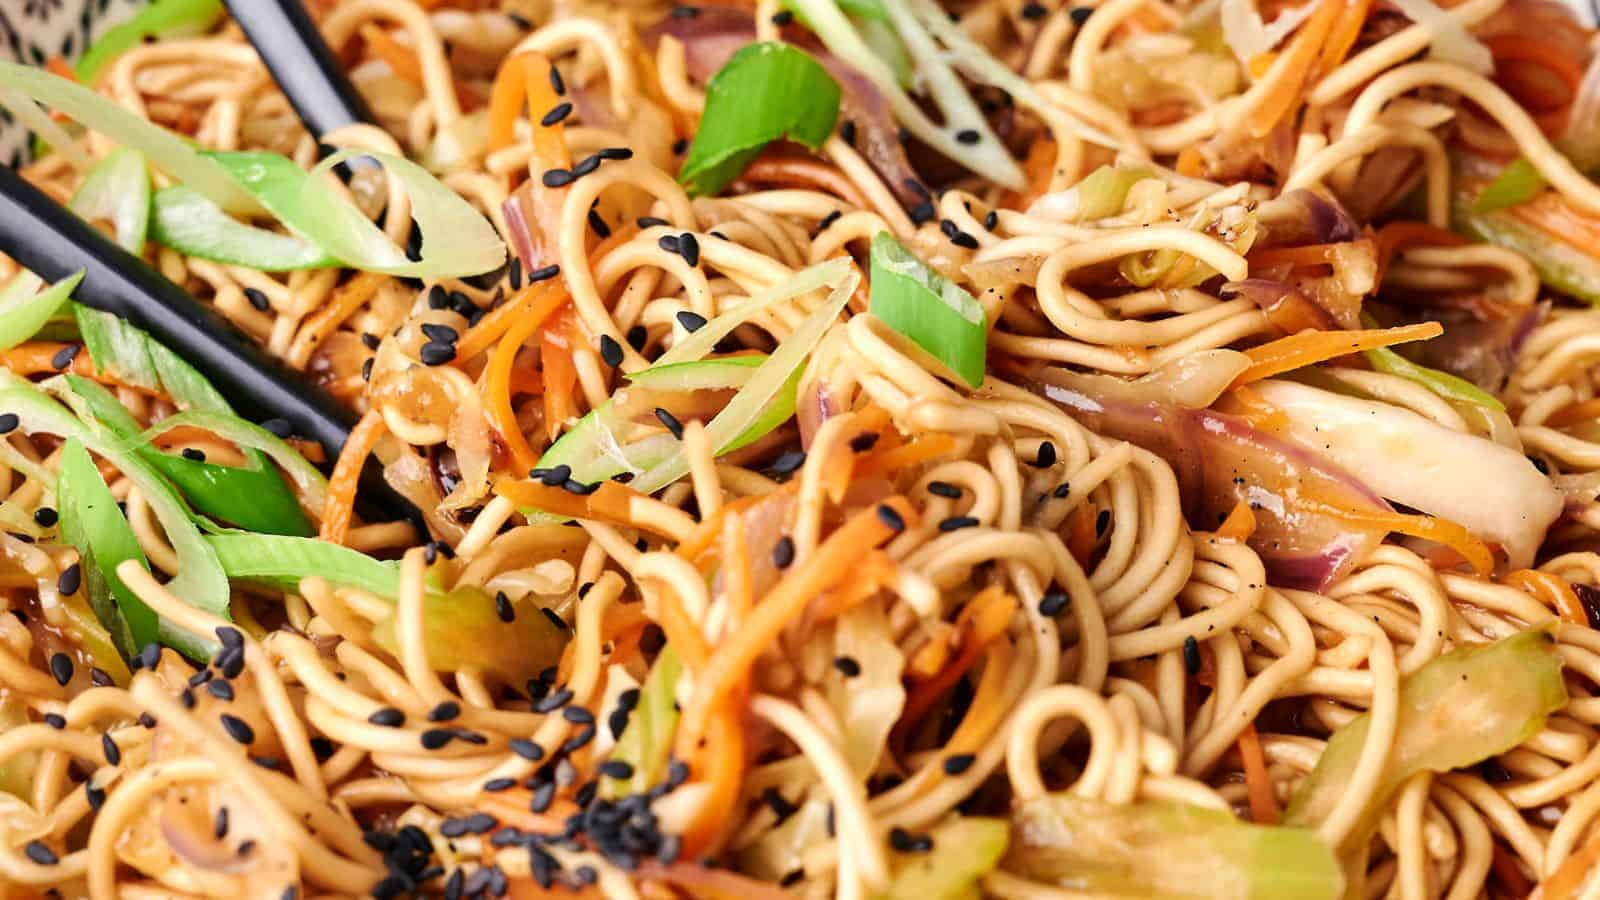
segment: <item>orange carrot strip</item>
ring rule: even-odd
[[[1080,566],[1087,567],[1098,537],[1096,533],[1095,522],[1097,515],[1093,509],[1086,505],[1075,509],[1069,521],[1068,547],[1069,551]]]
[[[1016,600],[1001,587],[993,585],[979,592],[962,611],[956,623],[961,632],[962,648],[956,659],[931,678],[917,685],[908,696],[902,714],[890,736],[895,746],[902,746],[940,697],[950,690],[981,658],[989,643],[1003,634],[1016,607]]]
[[[1253,534],[1257,526],[1257,520],[1247,501],[1240,500],[1235,506],[1226,519],[1216,530],[1216,535],[1223,538],[1243,542],[1248,540]]]
[[[48,58],[44,64],[44,68],[52,74],[76,83],[78,79],[75,71],[65,58],[59,55],[55,55]]]
[[[815,610],[816,621],[821,622],[836,619],[893,582],[898,573],[898,567],[891,557],[880,550],[874,550],[855,568],[849,581],[822,595]]]
[[[1026,185],[1022,191],[1008,191],[1000,206],[1017,210],[1025,210],[1048,191],[1059,150],[1054,140],[1043,137],[1033,143],[1023,163]]]
[[[1342,63],[1357,40],[1366,21],[1373,0],[1347,0],[1347,8],[1339,18],[1323,47],[1316,68],[1318,74],[1325,74],[1335,69]]]
[[[399,77],[419,88],[425,88],[425,83],[422,68],[416,53],[412,49],[401,44],[382,28],[370,23],[361,27],[359,31],[369,50],[386,64]]]
[[[744,518],[738,511],[725,516],[723,559],[721,571],[734,623],[740,621],[754,607],[754,598],[751,567],[744,525]]]
[[[1557,410],[1548,417],[1543,424],[1552,427],[1562,427],[1600,419],[1600,399],[1593,399],[1574,403]]]
[[[360,475],[366,460],[386,430],[386,424],[380,412],[374,408],[366,413],[352,430],[340,453],[329,480],[319,536],[323,540],[338,544],[343,543],[348,534],[354,512],[353,507]]]
[[[706,736],[713,712],[747,675],[754,662],[777,638],[782,629],[802,613],[811,600],[851,575],[852,568],[864,555],[898,533],[882,510],[891,510],[908,527],[915,527],[917,513],[903,497],[893,496],[878,506],[856,512],[830,535],[804,563],[790,569],[737,629],[716,647],[705,671],[696,676],[695,692],[683,713],[676,743],[679,758],[688,758],[698,747],[701,738]]]
[[[557,318],[547,321],[541,332],[541,363],[545,385],[544,403],[545,421],[548,436],[552,441],[561,433],[569,419],[578,415],[574,391],[577,385],[577,374],[572,355],[573,328],[568,325],[575,320],[574,308],[568,305]]]
[[[896,473],[952,453],[956,447],[956,440],[948,434],[932,434],[897,447],[875,452],[856,465],[857,477],[867,477]]]
[[[491,349],[499,339],[531,307],[535,308],[544,301],[549,293],[561,293],[562,287],[558,282],[542,282],[528,285],[508,298],[504,303],[487,313],[463,335],[457,345],[457,363],[466,362]]]
[[[1275,825],[1280,821],[1280,812],[1277,799],[1267,769],[1264,755],[1257,730],[1252,722],[1246,726],[1239,736],[1238,743],[1243,765],[1251,818],[1256,824]]]
[[[1575,624],[1587,626],[1589,622],[1585,608],[1568,581],[1549,573],[1526,568],[1509,573],[1504,579],[1504,583],[1517,588],[1529,594],[1546,606],[1555,609],[1562,620]]]
[[[1334,506],[1303,496],[1300,502],[1312,511],[1340,519],[1352,524],[1383,529],[1440,543],[1459,553],[1478,574],[1485,577],[1492,573],[1494,566],[1494,554],[1487,545],[1459,523],[1441,517],[1421,515],[1410,515],[1379,510],[1356,510]]]
[[[511,401],[511,375],[516,356],[526,342],[567,299],[566,292],[558,288],[525,294],[533,300],[524,304],[517,317],[495,347],[487,370],[484,391],[489,420],[507,446],[516,471],[523,475],[537,465],[538,457],[529,444],[516,418]]]
[[[1265,379],[1286,372],[1361,351],[1432,338],[1444,333],[1442,326],[1435,321],[1386,329],[1304,332],[1272,341],[1244,351],[1252,360],[1252,365],[1238,376],[1233,383],[1234,387]]]
[[[1300,30],[1277,64],[1281,64],[1263,99],[1250,111],[1247,121],[1251,136],[1258,138],[1266,136],[1288,115],[1299,100],[1304,86],[1312,73],[1312,68],[1343,5],[1343,0],[1320,0],[1320,6]]]
[[[24,377],[46,373],[69,372],[112,387],[131,389],[140,393],[153,396],[158,393],[148,389],[128,384],[109,374],[98,372],[87,352],[77,352],[65,369],[58,369],[55,364],[56,356],[73,345],[59,342],[30,341],[15,346],[0,353],[0,367],[16,375]]]
[[[720,836],[732,820],[742,787],[742,778],[745,767],[744,731],[733,703],[726,701],[710,720],[706,743],[696,755],[697,763],[690,771],[711,788],[683,834],[683,850],[693,858],[708,855],[720,841]]]
[[[1299,267],[1333,264],[1338,244],[1315,244],[1296,247],[1265,248],[1251,252],[1248,257],[1251,267],[1268,266],[1283,264]]]

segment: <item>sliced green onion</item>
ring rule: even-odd
[[[1076,209],[1071,221],[1081,222],[1092,221],[1116,215],[1122,212],[1129,192],[1135,184],[1142,180],[1154,177],[1154,173],[1144,168],[1126,168],[1103,164],[1068,190],[1076,197]]]
[[[610,759],[629,763],[633,774],[627,779],[605,778],[601,790],[609,797],[643,794],[664,778],[679,717],[675,695],[682,673],[682,667],[673,646],[667,644],[659,653],[639,691],[639,700],[613,750]]]
[[[227,582],[217,558],[191,519],[183,502],[162,476],[135,454],[127,451],[118,437],[97,425],[79,419],[33,384],[0,369],[0,410],[18,415],[24,433],[48,433],[64,439],[78,439],[85,447],[108,461],[138,489],[154,513],[179,559],[178,572],[165,586],[186,604],[225,619],[230,618]],[[160,627],[160,641],[197,660],[208,659],[218,646],[213,636],[189,634],[162,620]]]
[[[78,79],[85,83],[92,83],[102,68],[122,53],[140,44],[150,37],[169,37],[206,33],[223,15],[225,10],[221,0],[154,0],[128,21],[117,25],[108,30],[89,47],[74,68]]]
[[[753,374],[753,370],[767,359],[763,354],[746,355],[652,366],[631,375],[630,379],[635,386],[660,391],[735,390],[744,386]]]
[[[184,412],[175,418],[179,423],[197,425],[239,445],[246,458],[246,466],[223,466],[163,453],[151,445],[129,413],[100,385],[72,374],[66,377],[73,394],[86,403],[90,415],[133,447],[139,455],[173,481],[199,512],[248,530],[275,534],[308,535],[314,531],[299,502],[267,458],[276,459],[301,487],[313,508],[319,507],[326,484],[302,456],[270,433],[237,417],[215,388],[192,366],[139,329],[110,314],[80,306],[75,309],[83,342],[98,370],[112,374],[121,380],[169,395]],[[174,427],[169,420],[155,428],[157,434]]]
[[[838,118],[841,93],[839,85],[817,61],[798,48],[782,43],[764,42],[744,46],[715,74],[708,84],[704,114],[678,177],[692,196],[716,195],[735,179],[768,143],[785,138],[817,151],[832,133]]]
[[[974,388],[981,385],[985,371],[987,331],[985,311],[972,296],[931,269],[885,231],[875,235],[871,247],[871,285],[870,312],[931,356],[954,376]]]
[[[775,428],[794,412],[792,398],[784,411],[782,398],[786,391],[791,396],[808,356],[833,324],[859,282],[859,275],[851,271],[833,291],[829,298],[802,323],[755,372],[746,384],[706,426],[707,436],[716,453],[722,454],[747,443],[758,428],[769,423]],[[689,466],[686,453],[680,447],[672,456],[630,482],[630,487],[646,494],[653,493],[687,474]]]
[[[159,617],[116,575],[116,567],[130,558],[148,570],[147,560],[132,529],[89,454],[77,438],[69,439],[61,452],[57,482],[57,501],[63,538],[79,552],[81,569],[91,607],[124,658],[130,658],[148,643],[159,639]]]
[[[1309,828],[1269,826],[1241,822],[1227,811],[1162,800],[1143,800],[1128,804],[1113,804],[1065,792],[1040,795],[1019,805],[1012,817],[1011,846],[1002,865],[1006,872],[1102,898],[1181,898],[1226,897],[1232,900],[1338,900],[1343,894],[1346,879],[1333,849]]]
[[[225,533],[206,537],[228,578],[285,592],[297,592],[302,578],[320,577],[334,584],[357,589],[392,601],[400,595],[399,563],[381,561],[344,546],[305,537]]]
[[[154,124],[87,88],[41,70],[0,60],[0,83],[58,111],[125,146],[139,150],[165,172],[197,190],[229,212],[244,214],[259,212],[260,205],[215,162],[196,150],[183,138]]]
[[[128,147],[120,147],[115,149],[91,171],[70,202],[69,207],[75,214],[89,222],[105,220],[112,224],[115,243],[134,254],[142,256],[151,214],[151,190],[146,158],[138,150]]]
[[[1505,407],[1499,399],[1466,380],[1451,374],[1417,364],[1387,347],[1364,351],[1364,355],[1369,363],[1377,371],[1402,377],[1419,384],[1445,399],[1504,412]]]
[[[9,349],[33,337],[59,310],[84,276],[81,271],[43,290],[41,279],[29,272],[20,273],[0,288],[0,350]]]
[[[700,359],[711,353],[719,342],[739,326],[777,304],[819,289],[836,287],[851,271],[850,259],[840,257],[816,264],[798,272],[780,283],[757,292],[737,306],[713,318],[678,342],[659,357],[654,365],[661,366]]]
[[[1520,157],[1507,165],[1494,180],[1479,193],[1472,206],[1472,210],[1477,213],[1488,213],[1523,203],[1535,198],[1548,186],[1536,168],[1525,158]]]
[[[1345,848],[1363,846],[1377,826],[1379,814],[1399,787],[1421,771],[1443,772],[1472,766],[1515,747],[1541,731],[1549,714],[1565,705],[1568,696],[1562,677],[1562,658],[1548,627],[1521,632],[1490,644],[1463,647],[1436,658],[1406,677],[1400,687],[1395,737],[1377,784],[1367,795],[1361,819],[1345,840]],[[1318,827],[1350,791],[1350,781],[1362,763],[1372,715],[1363,713],[1339,728],[1328,741],[1313,771],[1298,786],[1283,819],[1286,825]]]
[[[187,255],[229,265],[243,266],[267,272],[335,267],[339,261],[309,241],[243,223],[229,216],[219,207],[197,191],[181,184],[160,190],[155,195],[151,222],[152,236],[157,242]]]
[[[851,13],[851,19],[866,46],[879,58],[883,60],[893,73],[899,88],[910,90],[916,83],[916,67],[901,41],[893,25],[888,21],[886,12],[877,6],[880,16],[869,17]]]
[[[894,870],[891,883],[879,900],[955,900],[981,896],[976,883],[996,867],[1005,853],[1009,842],[1009,825],[1002,819],[956,816],[931,830],[927,835],[934,847],[933,852],[894,853],[892,861]]]

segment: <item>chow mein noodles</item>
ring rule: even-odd
[[[200,371],[129,323],[72,301],[76,278],[49,285],[0,256],[0,897],[1026,898],[1578,898],[1600,893],[1600,310],[1600,43],[1551,0],[957,0],[782,0],[690,6],[639,0],[311,0],[312,16],[378,120],[312,139],[216,0],[158,0],[72,61],[0,66],[0,105],[37,137],[25,177],[201,300],[360,416],[344,447],[325,447],[237,413]],[[370,459],[424,521],[386,521],[355,489]]]

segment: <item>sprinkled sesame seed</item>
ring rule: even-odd
[[[194,448],[185,448],[181,451],[181,455],[188,460],[198,462],[204,462],[206,459],[206,454],[201,450]]]
[[[686,232],[680,236],[677,245],[679,254],[689,266],[698,266],[700,258],[700,248],[697,238],[691,233]]]
[[[513,606],[509,598],[504,591],[497,591],[495,597],[496,612],[498,617],[502,622],[509,623],[514,622],[516,614]]]
[[[233,627],[224,625],[216,628],[215,633],[220,643],[227,648],[239,648],[243,646],[243,634]]]
[[[1046,617],[1054,617],[1066,609],[1070,602],[1070,596],[1062,590],[1052,590],[1045,593],[1039,602],[1038,607],[1040,614]]]
[[[857,127],[855,121],[846,119],[839,127],[839,135],[844,142],[853,146],[855,143],[857,135]]]
[[[854,678],[861,674],[861,667],[858,661],[852,657],[848,656],[837,656],[832,662],[833,667],[839,672],[847,678]]]
[[[523,271],[523,266],[520,257],[513,256],[508,267],[508,283],[512,291],[520,290],[522,285]]]
[[[1053,489],[1052,496],[1057,499],[1065,499],[1070,493],[1070,483],[1064,482]]]
[[[658,406],[653,412],[656,418],[675,438],[681,440],[683,436],[683,425],[671,412]]]
[[[550,713],[570,703],[574,695],[570,689],[564,688],[556,692],[548,695],[533,706],[533,711],[542,714]]]
[[[517,755],[529,761],[537,762],[543,759],[545,752],[542,746],[530,739],[522,738],[516,738],[509,741],[509,748]]]
[[[961,488],[955,485],[942,481],[932,481],[926,486],[929,493],[938,496],[950,499],[959,499],[962,494]]]
[[[1057,452],[1052,442],[1044,441],[1039,445],[1036,458],[1032,465],[1038,468],[1048,468],[1056,464],[1057,460]]]
[[[975,760],[975,755],[970,753],[951,755],[945,758],[942,765],[944,772],[949,775],[960,775],[969,769]]]
[[[496,778],[484,783],[483,790],[492,793],[501,792],[509,789],[515,786],[515,779],[509,778]]]
[[[572,737],[562,744],[562,750],[566,753],[573,753],[585,746],[595,737],[597,730],[594,725],[585,725]]]
[[[59,685],[66,686],[74,674],[74,665],[70,657],[63,653],[57,652],[50,657],[49,664],[52,675]]]
[[[958,131],[955,135],[956,140],[963,145],[974,145],[980,142],[981,136],[977,130],[968,128]]]
[[[61,730],[65,728],[67,723],[65,717],[55,713],[46,713],[43,717],[45,724],[57,730]]]
[[[1199,645],[1197,639],[1192,635],[1185,638],[1182,648],[1182,656],[1185,667],[1189,675],[1193,676],[1199,674],[1202,664]]]
[[[72,595],[77,593],[81,585],[82,571],[80,564],[74,563],[62,571],[57,582],[57,591],[64,595]]]
[[[688,5],[675,5],[670,12],[671,17],[675,19],[685,19],[697,17],[700,13],[700,9],[696,7]]]
[[[795,554],[795,546],[791,536],[785,535],[779,538],[772,552],[772,564],[779,569],[785,569],[793,563]]]
[[[1021,16],[1026,20],[1032,21],[1044,17],[1048,11],[1043,5],[1037,2],[1028,2],[1021,8]]]
[[[456,355],[456,350],[453,344],[429,341],[422,345],[419,351],[419,358],[426,366],[440,366],[453,361]]]
[[[242,719],[224,712],[220,717],[221,724],[230,737],[239,743],[248,745],[254,742],[255,734],[252,727]]]
[[[255,310],[262,312],[266,312],[270,306],[270,301],[266,294],[257,288],[250,287],[244,289],[243,294],[246,299]]]
[[[120,764],[121,760],[121,753],[119,748],[109,733],[102,735],[101,742],[103,755],[109,765],[115,766]]]
[[[624,353],[622,348],[615,339],[608,335],[601,335],[599,342],[599,352],[602,359],[607,365],[614,367],[621,365],[624,359]]]
[[[219,840],[225,838],[229,830],[229,814],[227,806],[221,806],[218,809],[214,819],[213,828],[214,837]]]
[[[29,860],[40,866],[53,866],[58,864],[59,860],[55,852],[38,840],[31,840],[26,844],[25,853]]]
[[[567,721],[576,724],[593,724],[595,720],[592,712],[583,707],[573,705],[565,707],[562,711],[563,718]]]
[[[98,687],[107,687],[115,685],[114,679],[104,670],[98,667],[94,667],[90,669],[90,679],[91,685]]]
[[[772,15],[771,20],[773,24],[782,27],[790,24],[795,20],[792,11],[786,10],[782,10]]]
[[[1111,514],[1110,510],[1102,510],[1097,514],[1096,521],[1096,536],[1104,535],[1110,525],[1111,519]]]
[[[558,168],[551,168],[543,173],[541,179],[544,186],[552,189],[556,189],[570,185],[575,179],[574,173],[570,170]]]
[[[549,82],[554,92],[558,95],[565,95],[566,91],[566,85],[558,69],[553,64],[549,71]]]
[[[602,774],[612,778],[623,779],[631,778],[635,768],[625,760],[615,759],[606,761],[599,766],[599,770]]]
[[[612,233],[610,228],[596,209],[590,209],[587,214],[587,223],[596,236],[603,240],[610,237]]]
[[[455,733],[449,729],[430,729],[421,733],[420,740],[421,746],[428,750],[436,750],[443,747],[456,737]]]
[[[233,687],[231,682],[223,679],[215,679],[208,682],[206,686],[207,691],[214,697],[220,700],[227,701],[232,701],[235,696]]]
[[[972,516],[953,516],[941,520],[938,524],[938,530],[947,533],[979,525],[979,520]]]
[[[573,111],[573,103],[564,101],[551,109],[540,119],[540,124],[545,127],[551,127],[564,121]]]
[[[88,804],[91,811],[98,811],[104,803],[106,798],[106,792],[103,788],[96,786],[92,780],[85,782],[85,793]]]
[[[863,432],[853,437],[849,442],[849,446],[852,451],[858,453],[862,453],[872,449],[880,439],[880,434],[877,432]]]
[[[904,531],[905,527],[905,521],[898,511],[886,504],[881,504],[877,507],[876,515],[882,523],[896,533]]]
[[[1094,12],[1094,7],[1082,6],[1074,6],[1069,11],[1069,16],[1074,23],[1080,26],[1086,22]]]
[[[445,344],[455,344],[459,339],[459,334],[455,329],[447,325],[436,323],[423,323],[420,330],[432,341]]]
[[[80,344],[70,343],[58,350],[51,358],[51,367],[58,371],[65,370],[71,365],[81,349]]]
[[[891,847],[901,853],[918,853],[931,851],[933,847],[932,839],[926,835],[915,835],[900,827],[891,828],[889,839]]]
[[[602,162],[598,155],[591,155],[579,161],[571,170],[571,174],[574,180],[588,175],[597,170]]]
[[[842,210],[836,209],[829,213],[818,222],[818,232],[825,231],[841,217],[843,213]]]
[[[563,632],[571,630],[568,624],[552,609],[548,607],[539,607],[542,614],[554,625]]]
[[[985,230],[994,231],[998,224],[998,211],[991,210],[984,218],[983,223]]]
[[[428,712],[427,719],[431,722],[444,722],[453,720],[459,716],[461,712],[460,705],[453,701],[443,701]]]
[[[527,280],[529,284],[539,283],[554,278],[560,274],[560,265],[554,264],[530,271],[527,275]]]
[[[13,431],[19,426],[20,422],[19,417],[13,413],[4,413],[0,415],[0,434],[7,434]]]
[[[230,679],[237,678],[243,671],[245,663],[245,657],[242,647],[230,647],[224,649],[214,660],[224,678]]]

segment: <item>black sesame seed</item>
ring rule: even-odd
[[[843,214],[842,210],[836,209],[826,215],[823,219],[819,220],[818,227],[818,232],[826,231],[832,225],[841,218]]]
[[[55,852],[38,840],[31,840],[26,844],[25,853],[29,860],[40,866],[53,866],[58,864],[59,860]]]
[[[546,188],[557,189],[571,184],[575,179],[574,173],[569,170],[558,168],[551,168],[542,174],[541,181]]]
[[[430,309],[435,310],[444,310],[448,305],[448,298],[447,293],[443,286],[437,283],[430,287],[425,296],[426,302]]]
[[[185,459],[196,462],[204,462],[206,459],[206,454],[201,450],[194,448],[183,448],[181,454]]]
[[[1038,468],[1048,468],[1056,464],[1057,460],[1057,452],[1052,442],[1044,441],[1039,445],[1036,458],[1032,465]]]
[[[570,703],[574,695],[570,689],[564,688],[547,696],[536,703],[533,707],[533,712],[544,714],[552,712]]]
[[[226,648],[243,648],[243,634],[233,627],[224,625],[216,628],[215,633],[220,643]]]
[[[1032,21],[1044,17],[1048,11],[1042,4],[1035,2],[1029,2],[1024,5],[1021,10],[1021,16],[1026,20]]]
[[[255,734],[250,725],[242,719],[224,712],[220,717],[221,724],[230,737],[239,743],[248,745],[254,742]]]
[[[585,708],[580,706],[567,706],[562,711],[563,718],[567,721],[576,724],[593,724],[595,720],[592,712]]]
[[[552,65],[549,71],[549,82],[554,92],[558,95],[564,96],[566,92],[566,88],[564,80],[556,67]]]
[[[624,361],[624,353],[621,346],[615,339],[608,335],[602,335],[599,340],[599,352],[602,359],[607,365],[614,367],[618,366]]]
[[[0,434],[7,434],[13,431],[19,426],[20,422],[19,417],[13,413],[4,413],[0,415]]]
[[[63,653],[57,652],[50,657],[49,664],[52,675],[59,685],[65,686],[71,679],[74,673],[74,665],[70,657]]]
[[[223,679],[213,679],[206,684],[207,691],[214,697],[220,700],[227,701],[232,701],[235,697],[233,688],[231,682]]]
[[[627,779],[632,777],[634,770],[632,765],[623,760],[615,759],[606,761],[599,766],[599,771],[605,776],[617,779]]]
[[[455,329],[447,325],[436,323],[423,323],[420,330],[432,341],[444,344],[455,344],[459,339],[459,334]]]
[[[114,766],[119,765],[121,761],[121,752],[114,740],[110,734],[103,734],[101,740],[102,752],[108,764]]]
[[[216,657],[215,662],[224,677],[230,679],[237,678],[243,671],[245,660],[242,648],[231,647],[225,649]]]
[[[979,248],[979,244],[976,238],[970,234],[959,230],[949,236],[950,242],[955,245],[964,249],[975,250]]]
[[[57,730],[61,730],[65,728],[67,723],[64,717],[55,713],[46,713],[43,717],[45,724]]]
[[[421,733],[420,740],[421,746],[428,750],[436,750],[442,748],[455,738],[455,733],[449,729],[430,729]]]
[[[998,213],[992,210],[984,217],[983,224],[986,230],[994,231],[998,224]]]
[[[698,330],[705,325],[707,321],[703,316],[688,310],[684,310],[676,313],[676,318],[679,324],[688,332],[692,333]]]
[[[1080,6],[1075,6],[1070,9],[1068,15],[1075,24],[1080,25],[1084,24],[1094,12],[1094,7]]]
[[[1104,535],[1109,527],[1111,520],[1111,514],[1109,510],[1101,510],[1098,514],[1096,520],[1096,536]]]
[[[804,879],[805,873],[803,868],[798,868],[785,873],[781,878],[779,882],[780,887],[790,887],[798,883]]]
[[[85,792],[90,810],[97,812],[104,804],[106,797],[106,792],[103,788],[96,786],[91,779],[85,782]]]
[[[570,170],[574,180],[588,175],[597,170],[602,161],[598,155],[591,155],[581,160]]]
[[[975,754],[965,753],[946,757],[943,762],[943,770],[946,774],[954,776],[962,774],[970,768],[975,760]]]
[[[1045,593],[1039,602],[1038,607],[1040,614],[1046,617],[1054,617],[1066,609],[1070,602],[1070,597],[1066,592],[1058,590],[1052,590]]]
[[[522,286],[523,276],[523,266],[520,257],[513,256],[508,267],[508,284],[512,291],[520,290]]]
[[[905,527],[905,521],[898,511],[886,504],[881,504],[877,507],[876,515],[882,523],[896,533],[904,531]]]
[[[568,624],[552,609],[548,607],[539,607],[542,614],[554,625],[563,632],[571,630]]]
[[[880,434],[876,432],[864,432],[852,438],[849,442],[849,446],[852,451],[858,453],[862,453],[872,449],[876,444],[880,438]]]
[[[453,344],[430,341],[421,346],[419,353],[419,358],[426,366],[440,366],[450,362],[456,357],[456,350]]]
[[[585,746],[595,737],[597,730],[594,725],[585,725],[573,737],[568,739],[562,746],[562,750],[566,753],[573,753]]]
[[[1064,482],[1053,489],[1052,496],[1057,499],[1065,499],[1070,493],[1070,483]]]
[[[938,481],[932,481],[927,485],[927,489],[930,494],[950,499],[959,499],[962,494],[961,488],[948,482]]]
[[[513,753],[529,761],[538,762],[546,755],[542,746],[529,739],[518,738],[510,740],[509,747]]]
[[[363,381],[370,381],[375,359],[370,357],[363,361],[361,369],[361,377]]]
[[[51,358],[51,367],[58,371],[64,370],[71,366],[81,348],[79,344],[73,343],[66,345],[57,351]]]
[[[769,467],[768,471],[777,476],[789,475],[798,470],[804,465],[807,457],[805,451],[795,450],[788,450],[780,454]]]
[[[779,569],[785,569],[793,563],[795,554],[795,546],[791,536],[785,535],[779,538],[772,552],[772,561],[774,566]]]
[[[537,283],[552,279],[558,276],[561,270],[559,265],[553,264],[529,272],[527,276],[527,280],[529,284]]]
[[[326,737],[319,735],[310,738],[308,742],[318,762],[325,762],[335,753],[334,743]]]
[[[786,10],[782,10],[771,17],[772,23],[780,27],[786,26],[790,24],[795,20],[792,11]]]
[[[157,724],[157,720],[147,711],[141,713],[136,722],[142,727],[148,729],[154,729]]]
[[[924,200],[912,207],[908,212],[909,216],[915,224],[920,226],[935,218],[936,212],[934,205],[931,200]]]
[[[52,527],[60,520],[57,511],[50,507],[39,507],[33,514],[34,521],[42,527],[48,528]]]
[[[835,658],[832,662],[833,667],[839,672],[847,678],[853,678],[858,676],[861,672],[861,667],[858,661],[852,657],[848,656],[840,656]]]
[[[550,127],[563,122],[573,111],[573,104],[569,102],[562,102],[547,112],[540,120],[541,126]]]
[[[227,806],[221,806],[218,810],[215,816],[213,826],[213,833],[215,838],[219,840],[225,838],[229,830],[229,815]]]
[[[654,411],[656,418],[675,438],[681,440],[683,436],[683,425],[671,412],[658,406]]]
[[[507,595],[502,591],[498,591],[495,596],[495,601],[497,616],[502,622],[510,623],[515,620],[515,610]]]
[[[427,719],[431,722],[443,722],[450,721],[458,717],[461,712],[460,704],[453,701],[445,701],[440,703],[428,712]]]
[[[971,516],[955,516],[942,519],[938,525],[939,530],[946,533],[980,525],[978,518]]]
[[[891,829],[889,838],[891,847],[895,850],[902,853],[917,853],[930,851],[933,846],[931,838],[925,835],[914,835],[902,828],[896,827]]]
[[[107,687],[115,685],[114,679],[104,670],[98,667],[94,667],[90,669],[90,679],[91,685],[98,687]]]
[[[511,789],[516,785],[515,779],[509,778],[496,778],[486,782],[482,786],[484,791],[492,793],[496,793]]]
[[[82,576],[82,570],[80,564],[74,563],[63,570],[58,578],[57,585],[58,592],[64,595],[75,595],[81,586]]]
[[[251,306],[257,311],[266,312],[269,308],[270,304],[269,299],[265,293],[256,288],[251,287],[244,289],[243,294]]]
[[[977,130],[973,129],[964,129],[957,132],[955,137],[958,142],[965,145],[974,145],[980,142],[981,136]]]
[[[679,254],[689,266],[697,266],[700,260],[700,248],[697,238],[691,233],[684,233],[679,238],[677,246]]]
[[[1185,638],[1182,648],[1182,655],[1185,668],[1190,676],[1194,676],[1200,672],[1202,664],[1199,645],[1197,639],[1192,635]]]

